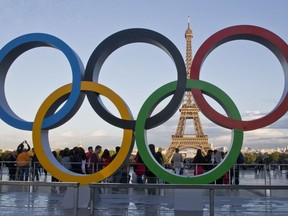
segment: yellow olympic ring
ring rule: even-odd
[[[134,138],[133,130],[124,129],[123,134],[122,144],[119,152],[115,158],[108,166],[96,173],[89,175],[84,175],[75,173],[67,169],[58,162],[52,154],[48,139],[48,129],[42,129],[43,120],[47,112],[51,106],[53,104],[60,98],[70,93],[72,88],[72,84],[68,84],[59,88],[47,97],[40,107],[36,115],[33,126],[32,133],[32,137],[34,145],[34,149],[37,156],[40,162],[49,173],[53,176],[57,177],[60,181],[64,181],[69,182],[69,181],[78,182],[82,185],[88,184],[92,182],[99,182],[109,177],[119,169],[125,161],[130,154],[133,146]],[[110,89],[98,83],[91,82],[85,81],[81,81],[81,91],[88,91],[95,92],[104,96],[111,100],[111,101],[117,108],[122,118],[127,120],[131,120],[130,112],[125,103],[117,94]]]

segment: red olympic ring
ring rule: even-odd
[[[199,80],[201,67],[207,56],[217,47],[227,42],[240,39],[249,40],[259,43],[266,47],[277,57],[283,68],[285,79],[285,84],[282,96],[280,100],[274,109],[270,113],[263,117],[255,120],[245,121],[236,120],[223,115],[214,110],[207,102],[200,90],[193,88],[192,93],[195,101],[203,114],[209,119],[215,123],[229,129],[241,129],[246,131],[261,128],[271,124],[283,116],[287,112],[288,108],[288,48],[287,43],[274,33],[260,27],[248,25],[242,25],[240,26],[234,26],[226,28],[217,32],[208,38],[201,46],[195,55],[191,67],[190,74],[190,78],[193,79]]]

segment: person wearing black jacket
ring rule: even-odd
[[[145,175],[147,180],[147,183],[154,184],[156,184],[157,180],[157,178],[155,174],[146,167]],[[158,157],[157,156],[155,149],[155,145],[153,144],[149,144],[149,148],[151,152],[151,153],[159,164],[161,164],[161,159]],[[156,193],[156,188],[152,188],[154,189],[148,189],[148,195],[155,195]]]
[[[16,161],[17,157],[17,152],[15,151],[13,151],[8,158],[6,165],[8,167],[9,175],[9,180],[11,181],[15,181],[16,179],[17,163]]]

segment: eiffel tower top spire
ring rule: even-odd
[[[187,77],[189,80],[190,76],[190,71],[192,60],[192,42],[193,34],[191,29],[190,28],[190,18],[188,15],[188,27],[186,31],[185,30],[186,46],[186,71]]]
[[[190,18],[189,15],[187,20],[188,22],[188,27],[186,31],[185,30],[186,46],[186,71],[187,79],[190,79],[190,72],[192,61],[192,43],[193,33],[190,27]],[[186,92],[184,97],[182,106],[186,107],[190,107],[195,106],[192,94],[191,95],[191,91],[187,92]]]
[[[190,28],[190,19],[189,15],[187,19],[188,23],[188,27],[185,33],[185,38],[190,37],[192,38],[193,36],[192,30]]]

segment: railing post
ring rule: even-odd
[[[268,167],[269,173],[269,185],[271,185],[271,174],[272,170],[271,169],[271,165],[269,163]]]
[[[228,179],[229,177],[229,184],[232,184],[232,180],[231,176],[232,174],[231,173],[231,169],[229,169],[228,174],[229,174]]]
[[[31,172],[32,163],[30,160],[28,167],[28,181],[31,181],[31,173],[30,170]],[[24,175],[24,181],[25,179],[25,173],[23,173]]]
[[[210,216],[214,216],[214,190],[215,189],[211,188],[209,190],[209,204]]]
[[[32,181],[36,180],[35,179],[35,173],[36,169],[35,171],[36,165],[37,161],[36,163],[35,161],[31,167],[32,171],[31,169],[32,175]]]
[[[0,165],[1,167],[0,166],[1,171],[0,180],[2,180],[3,174],[3,170],[4,166],[3,168],[3,163],[2,161]]]
[[[266,186],[267,184],[267,169],[266,165],[263,165],[264,178],[265,184]]]
[[[75,186],[74,187],[74,211],[73,211],[75,216],[79,215],[78,214],[78,207],[79,193],[79,183]]]
[[[94,200],[95,188],[92,184],[92,188],[90,185],[90,215],[93,216],[94,214]]]

